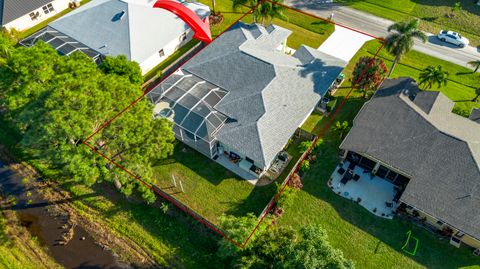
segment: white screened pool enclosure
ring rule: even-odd
[[[228,119],[228,117],[214,109],[214,106],[220,102],[227,94],[227,91],[192,74],[178,71],[171,75],[147,94],[147,99],[154,104],[154,118],[166,118],[170,120],[174,123],[173,129],[176,138],[210,158],[214,158],[218,154],[217,150],[218,144],[215,135]]]

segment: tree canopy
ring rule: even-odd
[[[67,56],[61,56],[47,44],[39,42],[31,48],[21,47],[16,48],[8,47],[9,51],[0,67],[0,105],[4,108],[1,116],[10,121],[22,135],[20,146],[33,157],[43,162],[51,168],[56,169],[64,176],[90,185],[103,180],[121,183],[121,191],[129,196],[136,188],[149,203],[156,199],[151,190],[143,186],[122,170],[111,165],[103,158],[82,144],[83,140],[142,94],[138,74],[139,67],[134,63],[127,62],[125,58],[120,57],[107,59],[107,64],[102,65],[103,73],[90,58],[80,52]],[[152,175],[150,164],[153,160],[166,157],[173,152],[173,144],[174,138],[170,123],[166,120],[154,120],[152,116],[152,105],[146,99],[142,99],[95,136],[89,142],[98,150],[115,161],[148,180]],[[0,45],[5,43],[5,38],[0,38]]]
[[[232,244],[225,240],[219,240],[220,248],[218,254],[221,259],[230,258],[232,261],[231,268],[316,268],[320,269],[325,268],[331,269],[336,268],[354,268],[353,263],[349,260],[344,258],[343,253],[330,245],[325,230],[318,226],[306,226],[297,231],[288,226],[272,225],[268,226],[268,221],[264,221],[244,249],[237,248]],[[258,220],[252,213],[245,217],[224,216],[221,218],[220,225],[231,238],[244,241]]]
[[[409,52],[413,48],[414,42],[414,38],[418,39],[425,43],[428,38],[423,32],[419,30],[419,23],[420,23],[418,19],[414,19],[404,22],[398,22],[391,25],[387,28],[388,32],[394,31],[385,38],[385,48],[395,57],[389,72],[388,76],[390,76],[393,71],[395,66],[402,56]]]
[[[434,84],[436,84],[438,89],[439,87],[447,85],[449,73],[448,72],[443,70],[442,66],[438,65],[440,66],[429,66],[423,70],[421,72],[419,76],[420,82],[419,80],[419,85],[425,85],[424,89],[431,89]]]
[[[352,81],[354,82],[354,86],[362,90],[363,92],[363,96],[365,99],[367,91],[374,91],[378,88],[385,77],[387,72],[387,68],[382,60],[378,58],[366,57],[361,57],[355,66],[352,75]]]

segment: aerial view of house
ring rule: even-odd
[[[155,104],[158,115],[173,119],[175,124],[174,131],[178,139],[247,179],[260,176],[267,170],[299,126],[305,121],[346,65],[344,61],[309,47],[303,46],[292,55],[287,55],[284,51],[287,39],[291,31],[275,25],[265,27],[258,24],[249,25],[239,22],[197,55],[173,75],[159,85],[148,94],[148,98]]]
[[[474,0],[131,0],[0,0],[0,269],[100,268],[295,269],[480,269],[480,31],[480,1]]]
[[[96,62],[100,62],[102,57],[124,55],[130,60],[138,63],[144,74],[153,68],[164,60],[192,38],[193,33],[185,22],[171,12],[161,9],[153,9],[146,0],[137,1],[129,0],[95,0],[82,6],[62,17],[50,23],[43,29],[22,41],[22,45],[31,46],[40,40],[52,45],[61,55],[69,55],[75,51],[83,51]],[[209,7],[199,3],[183,3],[201,18],[206,18],[210,13]]]
[[[333,173],[345,175],[345,181],[339,183],[341,190],[350,185],[348,196],[356,195],[357,191],[363,195],[361,204],[371,199],[377,199],[386,194],[387,198],[380,200],[376,210],[381,211],[383,207],[389,207],[400,212],[404,212],[442,232],[451,236],[451,243],[458,246],[461,242],[475,248],[480,248],[480,124],[472,119],[468,119],[452,113],[454,102],[439,91],[420,91],[415,81],[410,78],[399,78],[385,81],[370,101],[366,102],[356,117],[352,128],[340,146],[344,152],[345,166]],[[388,185],[390,183],[390,190],[380,195],[381,189],[371,191],[373,187],[364,184]],[[350,169],[361,175],[357,180],[346,178]],[[358,188],[371,188],[369,192],[362,193]],[[373,210],[373,204],[366,209]]]
[[[62,0],[32,0],[28,1],[12,0],[0,0],[0,26],[10,30],[13,29],[20,31],[30,28],[39,23],[53,16],[59,12],[68,8],[74,2],[78,4],[80,1]]]

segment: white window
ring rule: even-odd
[[[31,12],[29,15],[32,21],[36,20],[40,17],[40,13],[38,11],[36,12]]]
[[[44,13],[47,14],[48,14],[54,11],[53,5],[50,3],[42,7]]]
[[[159,52],[159,56],[162,57],[166,56],[165,55],[164,51],[162,48]]]
[[[187,33],[183,33],[180,37],[179,39],[181,43],[182,42],[185,41],[187,37],[186,34]]]

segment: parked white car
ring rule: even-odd
[[[441,41],[453,44],[458,46],[462,48],[469,45],[469,40],[458,33],[456,32],[444,30],[442,30],[437,36]]]

